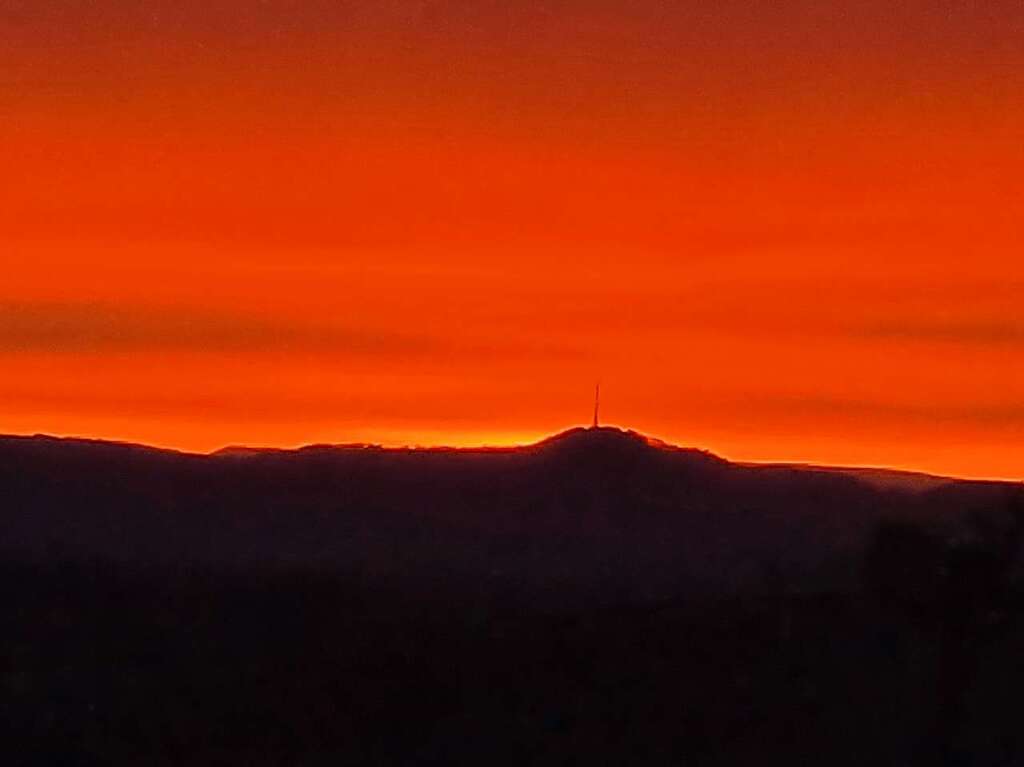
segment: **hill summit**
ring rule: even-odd
[[[232,450],[210,455],[196,455],[117,444],[47,438],[0,438],[0,483],[5,529],[0,554],[14,560],[101,560],[153,567],[193,567],[256,570],[286,567],[453,588],[512,589],[543,598],[575,592],[601,597],[755,587],[767,571],[813,587],[849,585],[856,576],[851,568],[879,520],[895,517],[951,526],[966,515],[1000,505],[1010,485],[946,480],[923,486],[905,480],[880,482],[877,474],[815,467],[740,465],[699,450],[670,446],[633,431],[600,427],[571,429],[525,447],[480,449],[395,449],[364,445],[312,446],[297,450]]]

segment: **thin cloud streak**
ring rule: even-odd
[[[885,424],[890,427],[900,425],[917,427],[929,425],[938,428],[948,425],[986,431],[1010,431],[1024,433],[1024,404],[1013,402],[903,402],[793,394],[772,396],[752,392],[745,395],[704,399],[703,404],[706,408],[726,410],[737,413],[749,413],[751,418],[789,421],[805,419],[836,424],[851,422],[862,424]]]
[[[497,343],[491,338],[486,343],[441,334],[415,333],[350,324],[308,323],[205,311],[115,307],[110,305],[48,302],[0,303],[0,355],[44,354],[61,356],[97,353],[139,353],[262,354],[273,353],[322,355],[327,358],[418,359],[470,354],[480,358],[505,355],[511,358],[561,356],[570,358],[579,356],[580,352],[567,346],[533,345],[511,340]]]
[[[888,340],[903,340],[921,342],[938,342],[978,346],[1024,345],[1024,324],[1018,321],[961,319],[948,321],[888,321],[867,326],[860,329],[862,335],[869,338]]]
[[[435,344],[429,339],[358,327],[289,324],[252,317],[185,311],[122,308],[98,304],[40,303],[0,303],[0,354],[31,353],[74,354],[94,352],[181,351],[220,353],[293,350],[335,351],[368,356],[384,356],[422,354],[435,351]]]

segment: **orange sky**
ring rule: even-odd
[[[316,441],[475,444],[527,440],[588,419],[594,380],[603,381],[605,420],[738,459],[889,465],[971,476],[1024,478],[1024,7],[1018,2],[653,2],[649,0],[294,2],[0,0],[0,432],[76,434],[208,451],[229,443],[293,445]]]

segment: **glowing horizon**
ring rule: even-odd
[[[401,434],[387,431],[378,432],[375,439],[343,438],[302,439],[292,442],[260,443],[234,442],[193,445],[152,442],[137,438],[42,432],[5,433],[0,436],[37,437],[130,444],[197,455],[210,455],[226,449],[270,449],[293,450],[318,445],[337,447],[361,446],[403,450],[475,450],[528,448],[572,429],[590,430],[591,425],[581,422],[546,432],[499,432],[488,435],[474,432],[455,434],[444,431],[425,431],[415,438],[404,438]],[[601,427],[639,434],[655,446],[662,445],[669,448],[690,448],[705,451],[736,464],[769,465],[779,464],[842,469],[865,469],[917,473],[953,479],[1005,482],[1022,482],[1019,476],[967,475],[920,467],[881,465],[869,462],[861,463],[851,460],[815,460],[801,454],[732,454],[708,445],[687,443],[654,435],[621,424],[602,424]]]
[[[329,2],[240,4],[219,0],[101,0],[88,4],[55,1],[0,9],[0,148],[5,166],[0,200],[0,432],[74,434],[207,452],[229,444],[281,446],[358,441],[465,445],[545,436],[588,418],[593,381],[601,379],[608,419],[675,444],[700,446],[730,459],[886,467],[965,477],[1024,478],[1024,238],[1019,223],[1024,217],[1024,6],[1003,0],[975,8],[955,4],[866,2],[853,9],[792,0],[772,4],[620,2]]]

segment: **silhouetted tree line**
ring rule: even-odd
[[[969,512],[965,523],[952,533],[909,521],[885,520],[877,526],[865,551],[864,579],[867,592],[881,610],[920,628],[935,642],[936,658],[934,694],[935,706],[930,728],[923,736],[924,764],[968,764],[960,738],[965,722],[967,700],[973,679],[987,647],[1022,621],[1019,608],[1021,544],[1024,539],[1024,494],[1014,491],[1001,508]]]

